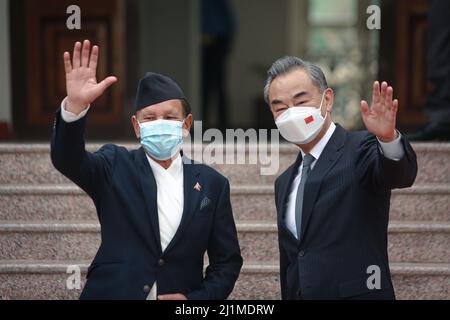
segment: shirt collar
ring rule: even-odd
[[[316,160],[319,159],[320,156],[327,144],[331,138],[336,128],[336,126],[332,121],[330,126],[325,134],[311,150],[310,153]],[[301,149],[302,157],[306,156],[305,155],[305,153]]]
[[[175,178],[179,177],[182,174],[183,170],[183,165],[181,155],[178,153],[177,157],[173,160],[169,168],[165,169],[158,163],[154,160],[146,153],[146,156],[148,160],[153,172],[157,172],[165,170],[169,173]]]

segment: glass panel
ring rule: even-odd
[[[308,22],[312,25],[354,25],[357,21],[357,0],[310,0],[309,5]]]
[[[341,124],[348,129],[355,129],[363,127],[360,114],[360,99],[370,100],[371,94],[371,85],[376,76],[378,68],[378,47],[379,31],[367,29],[365,23],[367,17],[365,3],[351,0],[341,0],[337,1],[327,0],[309,0],[308,17],[309,24],[306,51],[304,57],[321,67],[327,78],[329,86],[334,89],[335,97],[333,112],[333,120]]]

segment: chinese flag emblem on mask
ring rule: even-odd
[[[312,115],[308,117],[304,119],[304,120],[307,125],[314,121],[314,117]]]

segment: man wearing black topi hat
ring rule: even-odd
[[[137,137],[143,146],[139,149],[131,151],[109,143],[93,154],[85,151],[84,128],[89,107],[107,88],[118,80],[111,76],[97,84],[96,71],[99,50],[96,45],[91,49],[87,39],[83,44],[75,43],[72,62],[69,52],[64,53],[66,76],[67,96],[57,113],[51,144],[51,158],[55,168],[83,189],[94,201],[101,226],[101,245],[87,273],[87,280],[80,299],[153,299],[170,300],[197,299],[226,299],[233,289],[242,265],[242,260],[230,200],[230,189],[228,180],[210,167],[185,161],[180,152],[183,138],[188,133],[192,123],[192,116],[189,105],[181,89],[171,78],[150,72],[139,83],[134,114],[131,120]],[[203,269],[205,251],[209,254],[209,265],[204,276]]]

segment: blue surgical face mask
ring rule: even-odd
[[[183,127],[184,121],[168,120],[155,120],[143,123],[139,123],[140,128],[141,144],[150,155],[157,160],[167,160],[172,158],[180,151],[183,141]]]

